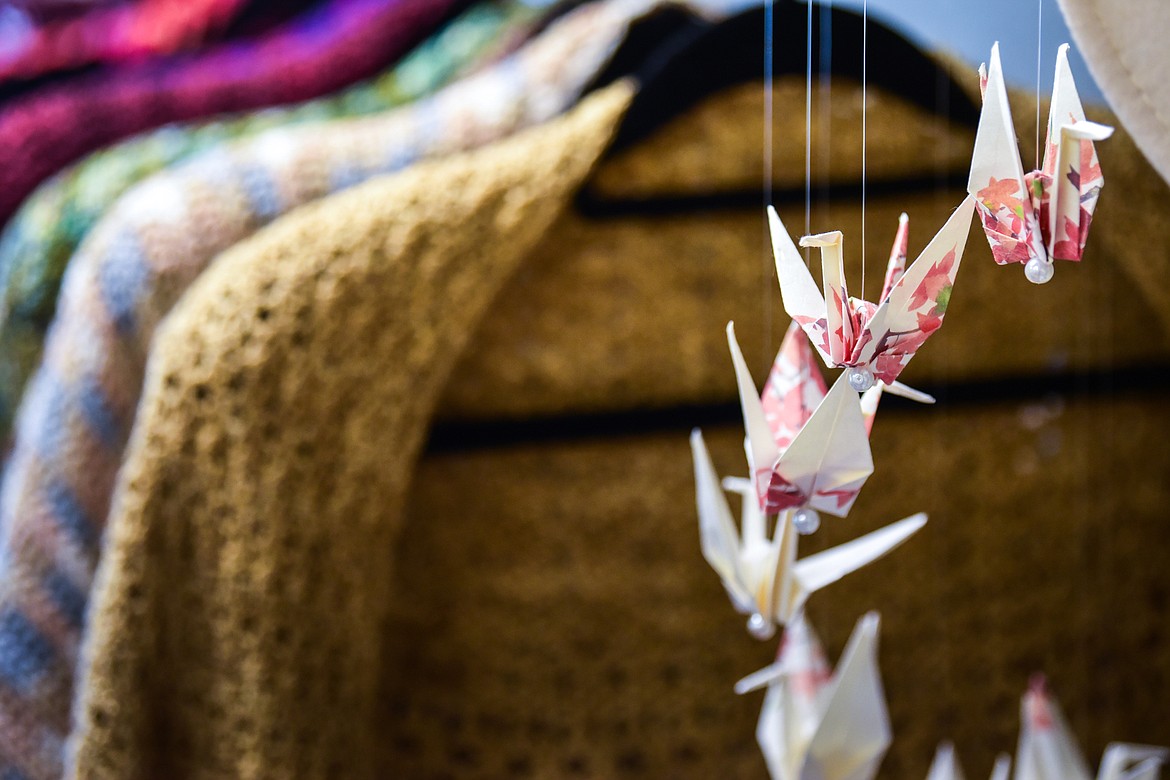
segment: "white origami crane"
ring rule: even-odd
[[[998,44],[993,45],[989,69],[980,68],[983,105],[974,148],[968,191],[976,199],[981,221],[997,264],[1025,263],[1026,278],[1039,285],[1052,279],[1054,259],[1080,261],[1103,179],[1093,141],[1109,138],[1114,128],[1087,121],[1067,61],[1068,43],[1059,47],[1042,169],[1025,174],[1016,142],[1016,137],[1001,69]]]
[[[801,238],[801,245],[821,247],[823,295],[774,208],[768,210],[777,273],[785,310],[805,331],[828,366],[846,368],[849,383],[857,392],[869,389],[877,380],[885,384],[890,392],[923,402],[932,402],[933,398],[896,382],[898,376],[927,338],[942,325],[964,249],[975,203],[968,196],[914,262],[905,268],[906,220],[902,218],[879,304],[850,297],[845,283],[841,233],[837,231]]]
[[[1017,752],[1014,780],[1091,780],[1091,774],[1064,720],[1056,701],[1052,698],[1042,677],[1036,677],[1021,702],[1021,729]],[[1120,743],[1114,743],[1106,747],[1096,780],[1158,780],[1161,765],[1170,757],[1170,750],[1158,747]]]
[[[755,385],[735,337],[733,323],[727,325],[727,336],[738,387],[746,434],[745,446],[754,493],[765,516],[791,509],[801,510],[796,518],[798,530],[814,530],[819,524],[816,509],[840,517],[846,516],[874,468],[867,435],[882,392],[879,384],[866,393],[859,404],[857,394],[850,390],[843,375],[826,394],[824,380],[814,365],[808,340],[795,323],[790,325],[761,394],[757,395]]]
[[[720,577],[736,610],[749,616],[748,629],[757,638],[766,639],[774,634],[776,626],[788,624],[801,610],[810,595],[884,555],[908,538],[926,523],[926,515],[920,513],[828,550],[797,560],[798,535],[793,520],[793,510],[787,510],[778,515],[772,537],[768,537],[766,522],[747,479],[728,479],[723,485],[742,494],[742,527],[737,531],[731,511],[700,431],[696,429],[691,436],[696,484],[696,498],[703,555]]]
[[[818,640],[803,616],[793,620],[784,633],[776,663],[738,682],[736,689],[740,694],[768,685],[757,729],[757,737],[772,780],[869,780],[873,778],[892,738],[877,658],[877,643],[880,620],[877,613],[869,613],[859,620],[832,676]]]
[[[938,748],[928,773],[927,780],[964,780],[964,775],[960,766],[952,743],[944,742]],[[991,775],[990,780],[1008,780],[1010,774],[1011,760],[1006,754],[1001,754],[996,761]]]

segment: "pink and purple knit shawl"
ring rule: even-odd
[[[436,26],[458,0],[328,0],[302,16],[256,39],[219,45],[204,52],[81,75],[25,94],[0,109],[0,225],[6,222],[20,202],[44,179],[84,154],[135,133],[177,121],[304,100],[333,91],[372,74],[398,58]]]

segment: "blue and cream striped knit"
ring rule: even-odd
[[[411,106],[372,117],[271,130],[250,139],[227,144],[144,181],[124,194],[85,240],[67,269],[56,316],[47,338],[43,364],[32,379],[16,422],[14,448],[4,482],[0,512],[3,534],[0,573],[0,776],[47,778],[60,772],[61,744],[68,727],[68,708],[83,621],[115,478],[135,414],[152,334],[179,296],[216,255],[297,206],[420,160],[472,148],[558,115],[572,105],[621,42],[631,22],[656,5],[658,0],[606,0],[579,7],[504,61]]]

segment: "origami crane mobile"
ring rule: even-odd
[[[727,325],[727,336],[738,387],[746,434],[745,446],[754,492],[762,512],[770,516],[789,509],[797,510],[794,519],[797,530],[810,534],[820,525],[817,509],[841,517],[846,516],[865,482],[874,470],[868,437],[881,392],[880,385],[873,388],[860,400],[847,386],[843,375],[826,394],[824,379],[815,366],[808,340],[795,323],[790,325],[761,394],[757,390],[735,337],[733,322]]]
[[[775,261],[784,308],[792,319],[802,326],[827,366],[845,368],[850,386],[861,393],[881,381],[890,392],[922,402],[933,402],[933,398],[896,382],[898,376],[926,339],[942,325],[964,249],[975,203],[968,196],[909,268],[905,266],[907,222],[903,215],[878,304],[850,297],[845,282],[841,232],[835,231],[801,238],[801,245],[821,248],[823,295],[774,208],[768,210]]]
[[[877,613],[870,613],[859,619],[835,671],[831,675],[820,643],[804,617],[794,620],[786,629],[774,664],[738,682],[735,690],[742,694],[766,685],[767,690],[757,728],[757,740],[762,751],[772,780],[872,780],[891,741],[891,730],[877,660],[877,645],[880,620]]]
[[[1113,128],[1086,120],[1067,60],[1068,44],[1062,45],[1058,51],[1042,169],[1024,174],[1000,63],[998,43],[992,49],[989,68],[980,67],[983,106],[977,132],[967,191],[976,199],[981,221],[997,264],[1024,263],[1026,277],[1035,284],[1044,284],[1054,276],[1053,260],[1081,260],[1097,200],[1104,181],[1094,144],[1111,136]]]
[[[734,607],[741,613],[749,616],[748,631],[758,639],[767,639],[774,634],[777,625],[785,625],[799,614],[810,595],[884,555],[907,539],[926,523],[926,514],[917,514],[828,550],[797,560],[798,534],[793,521],[793,510],[785,510],[777,518],[770,538],[766,518],[755,499],[749,480],[732,478],[721,484],[701,434],[697,429],[691,435],[696,484],[696,498],[703,555],[720,577]],[[730,507],[723,492],[724,487],[742,494],[741,527],[737,530]]]

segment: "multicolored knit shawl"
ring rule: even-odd
[[[245,137],[276,127],[340,117],[368,115],[420,98],[488,56],[493,56],[500,39],[520,43],[519,34],[530,28],[541,15],[531,4],[517,0],[489,0],[471,8],[381,76],[332,96],[287,108],[278,108],[190,127],[170,126],[96,153],[41,185],[20,208],[0,237],[0,443],[9,441],[12,418],[28,377],[39,362],[45,334],[55,310],[60,281],[67,262],[90,229],[123,191],[150,175],[227,139]]]
[[[0,49],[0,80],[28,78],[98,62],[108,62],[174,52],[197,45],[209,35],[223,28],[244,5],[245,0],[140,0],[134,2],[90,11],[74,18],[8,29],[9,38]]]
[[[219,45],[203,52],[82,75],[26,93],[0,110],[0,167],[5,182],[0,189],[0,225],[8,220],[16,206],[44,179],[86,153],[133,134],[173,122],[309,99],[341,88],[393,62],[433,28],[458,0],[327,0],[309,12],[255,39]]]
[[[127,191],[86,238],[67,268],[56,318],[47,337],[44,361],[32,379],[17,418],[14,447],[0,495],[0,772],[36,780],[59,776],[80,639],[114,484],[140,395],[150,343],[156,327],[182,293],[216,255],[296,207],[422,159],[476,147],[559,114],[570,107],[624,38],[628,26],[658,0],[608,0],[579,7],[509,58],[411,106],[374,116],[270,130],[248,139],[226,143],[175,168],[156,174]],[[370,204],[369,208],[393,208],[392,204]]]

